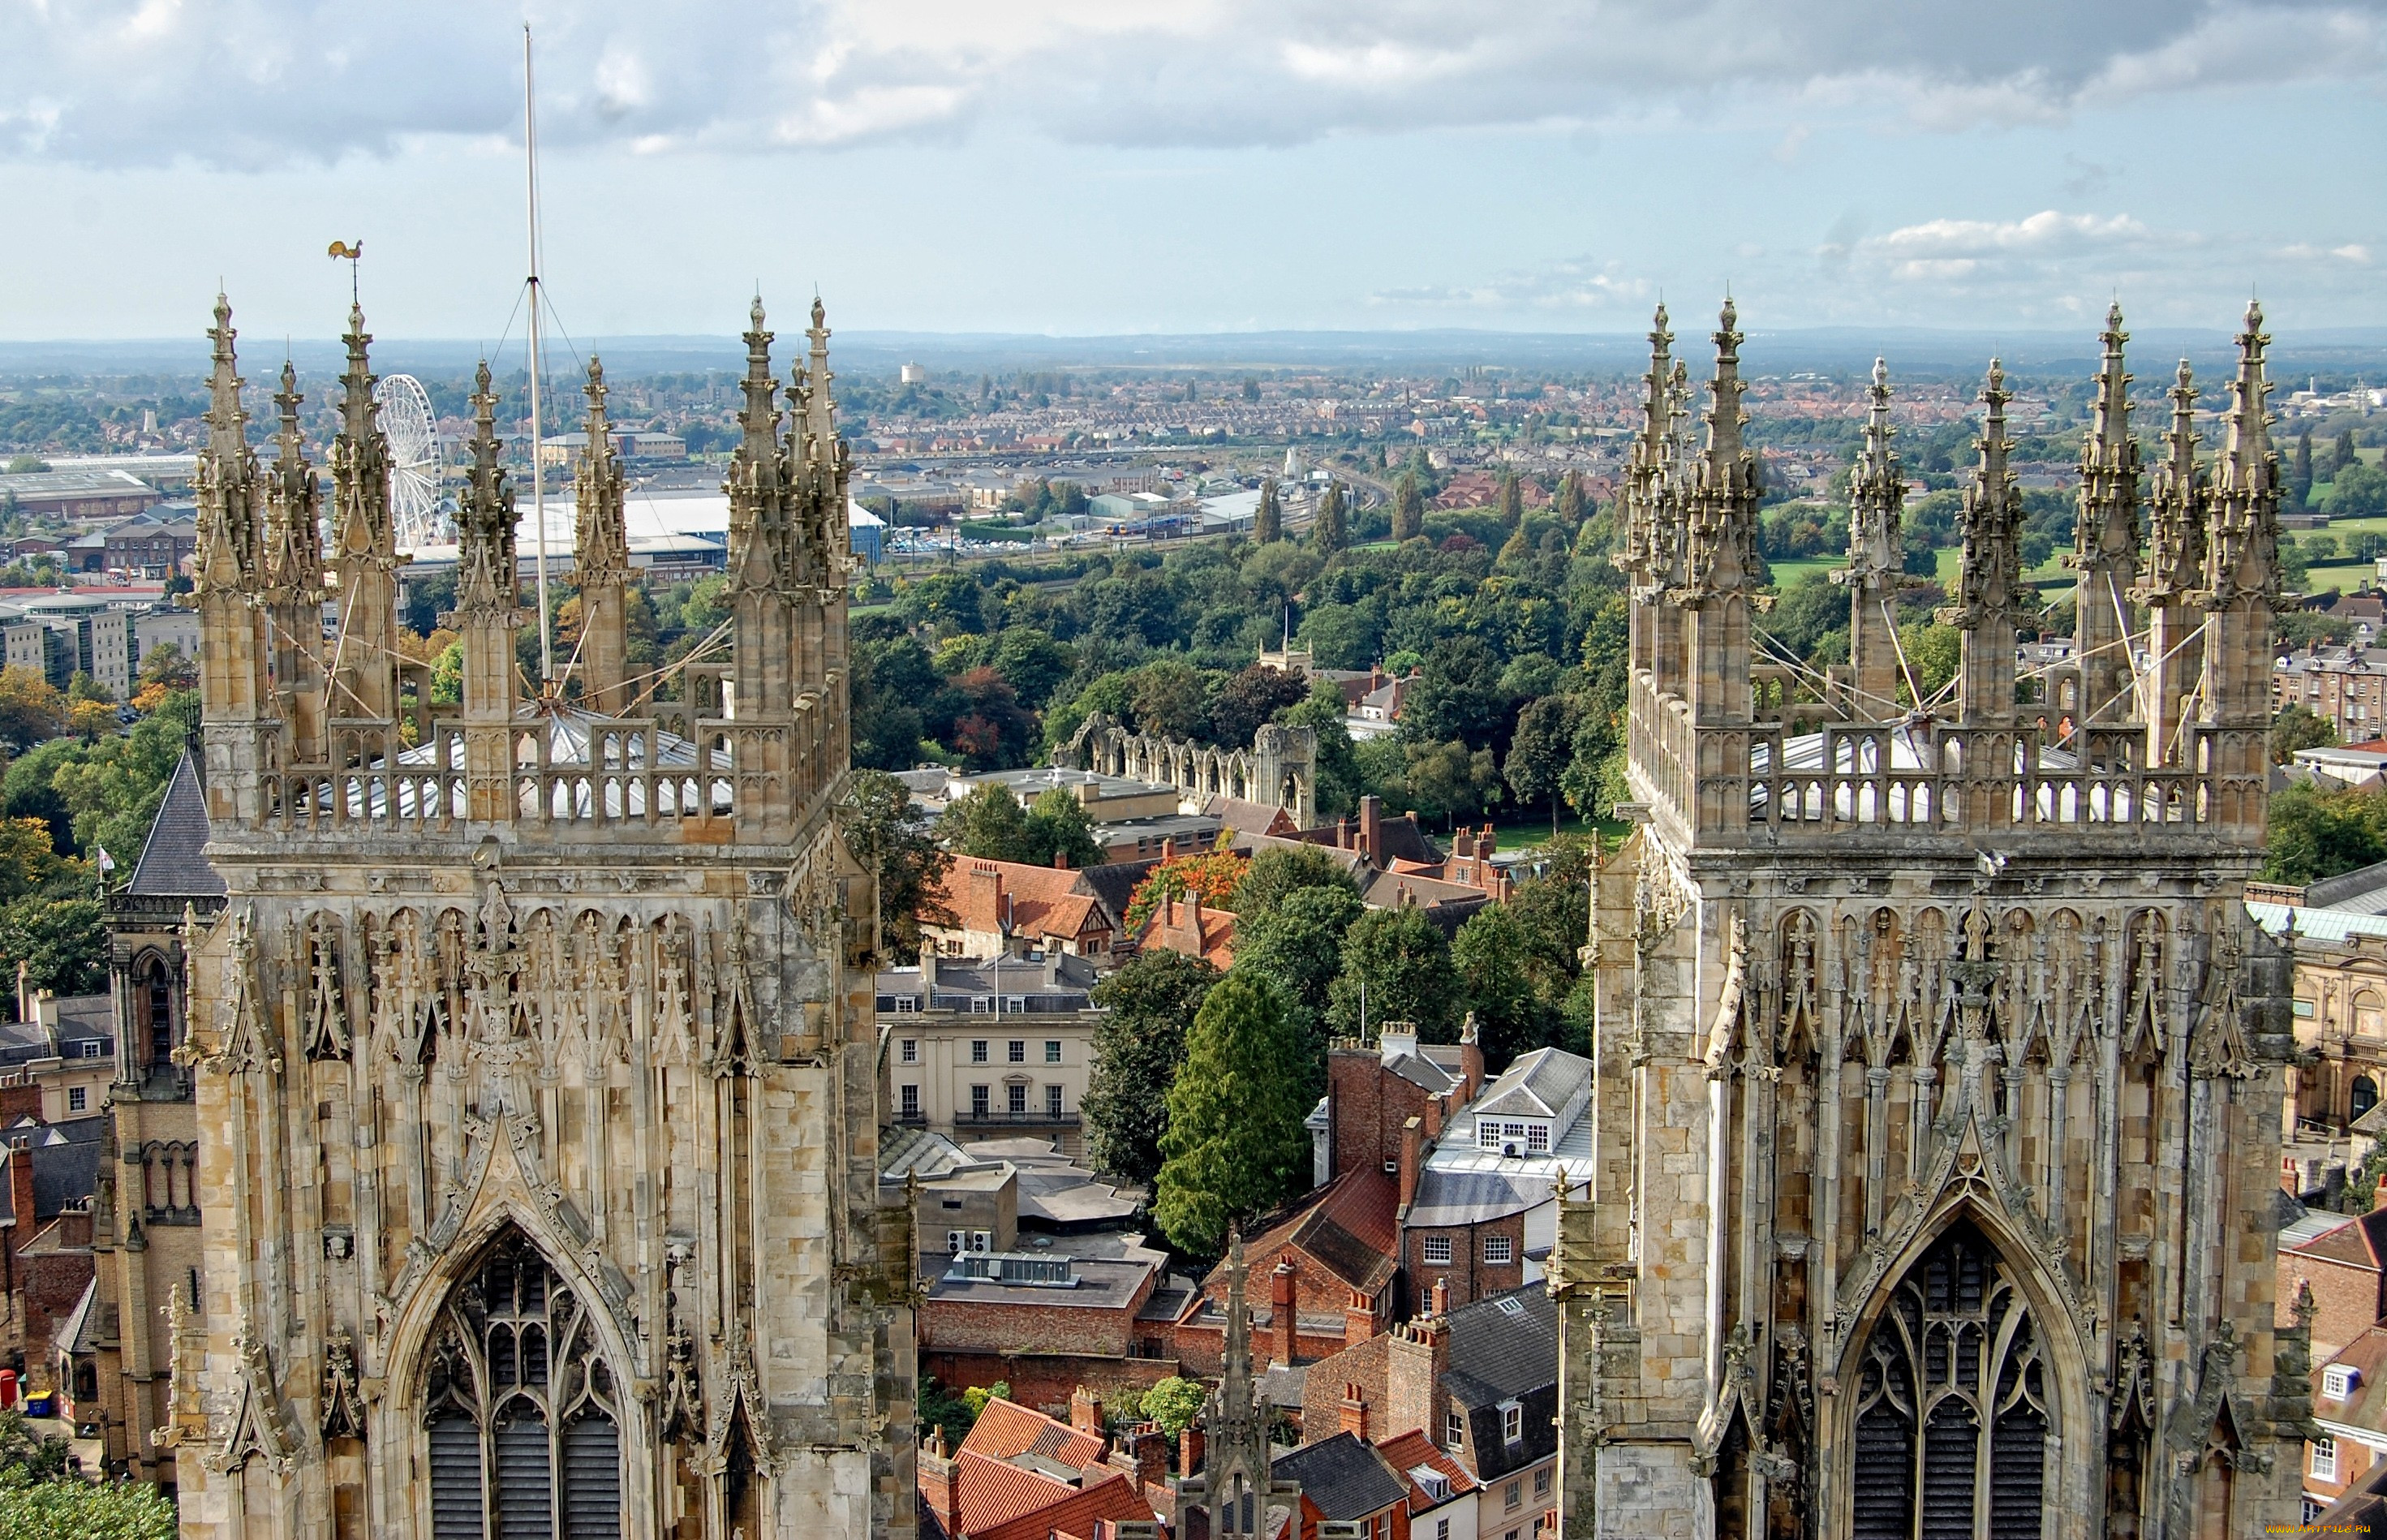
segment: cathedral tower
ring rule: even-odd
[[[1634,609],[1628,768],[1639,827],[1596,884],[1592,1202],[1563,1205],[1550,1281],[1563,1306],[1561,1491],[1567,1535],[1884,1540],[1924,1533],[1989,1540],[2249,1534],[2296,1516],[2300,1429],[2308,1411],[2301,1328],[2275,1328],[2273,1231],[2290,966],[2247,922],[2242,887],[2260,860],[2278,473],[2266,430],[2261,315],[2248,312],[2220,463],[2196,463],[2182,380],[2172,456],[2154,499],[2155,553],[2141,569],[2119,315],[2111,318],[2084,471],[2077,585],[2084,649],[2072,712],[2022,701],[2014,634],[2038,610],[2022,581],[2002,371],[1989,367],[1977,464],[1964,497],[1963,572],[1943,618],[1963,633],[1958,676],[1936,697],[1910,675],[1890,626],[1898,503],[1880,371],[1857,481],[1847,583],[1860,650],[1845,674],[1755,660],[1736,565],[1759,488],[1738,437],[1737,336],[1729,306],[1718,333],[1707,447],[1687,463],[1662,437],[1663,318],[1623,511]],[[2140,667],[2134,588],[2193,676]],[[1678,577],[1657,561],[1679,511],[1689,552]],[[1669,634],[1686,635],[1681,675],[1667,673]]]
[[[785,415],[756,306],[744,442],[732,476],[737,618],[672,670],[625,677],[619,476],[592,364],[579,533],[590,574],[579,678],[529,691],[519,685],[516,517],[484,364],[460,516],[461,703],[435,703],[428,668],[398,653],[386,451],[373,411],[363,316],[353,313],[332,479],[334,635],[315,621],[327,598],[317,498],[285,374],[279,461],[266,473],[247,445],[228,306],[218,303],[208,443],[197,471],[208,857],[228,889],[221,913],[190,927],[188,1067],[205,1149],[196,1306],[176,1296],[171,1427],[184,1534],[226,1540],[271,1536],[861,1537],[913,1533],[909,1211],[881,1206],[876,1177],[875,887],[834,827],[846,775],[846,451],[833,426],[822,314]]]

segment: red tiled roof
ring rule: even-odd
[[[1138,1492],[1133,1480],[1124,1473],[1116,1473],[1102,1482],[1072,1494],[1051,1506],[986,1528],[973,1526],[967,1531],[972,1540],[1045,1540],[1055,1533],[1081,1535],[1091,1534],[1099,1520],[1149,1521],[1158,1515]]]
[[[1088,931],[1106,928],[1097,900],[1090,894],[1077,890],[1080,874],[1073,869],[965,857],[953,864],[940,882],[936,894],[958,921],[959,929],[1074,940]]]
[[[2314,1366],[2310,1377],[2314,1417],[2320,1421],[2358,1428],[2372,1433],[2387,1433],[2387,1326],[2371,1326],[2324,1363]],[[2359,1382],[2343,1403],[2324,1396],[2325,1370],[2332,1365],[2352,1367],[2359,1371]]]
[[[2387,1209],[2373,1209],[2289,1250],[2289,1255],[2349,1265],[2376,1272],[2387,1267]]]
[[[1223,972],[1231,966],[1236,917],[1231,912],[1205,905],[1197,910],[1193,903],[1168,899],[1152,913],[1138,939],[1141,947],[1167,949],[1200,958]]]
[[[1475,1489],[1478,1484],[1467,1470],[1436,1445],[1422,1430],[1413,1430],[1377,1444],[1377,1451],[1400,1476],[1408,1492],[1408,1504],[1412,1514],[1438,1505],[1408,1475],[1419,1467],[1429,1467],[1446,1477],[1453,1496]]]
[[[1261,1220],[1259,1232],[1246,1243],[1246,1254],[1255,1258],[1269,1256],[1290,1245],[1326,1267],[1342,1282],[1364,1294],[1373,1294],[1389,1282],[1396,1269],[1396,1214],[1398,1199],[1396,1181],[1374,1167],[1362,1167],[1347,1172],[1273,1217]],[[1225,1265],[1222,1261],[1205,1281],[1204,1294],[1224,1287]]]
[[[1029,1453],[1081,1470],[1101,1460],[1103,1450],[1102,1440],[1035,1410],[1001,1398],[990,1399],[959,1448],[995,1460],[1006,1460]]]
[[[1076,1492],[1075,1486],[1053,1477],[965,1450],[956,1458],[955,1484],[961,1533],[975,1537],[1020,1517],[1047,1509]]]

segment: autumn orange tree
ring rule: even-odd
[[[1126,917],[1130,931],[1138,930],[1165,900],[1198,896],[1206,906],[1223,908],[1243,877],[1247,864],[1244,857],[1226,849],[1219,849],[1200,854],[1174,858],[1158,864],[1133,890]]]

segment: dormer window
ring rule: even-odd
[[[2355,1365],[2335,1364],[2324,1368],[2322,1388],[2325,1398],[2334,1401],[2343,1402],[2360,1386],[2362,1378],[2360,1370]]]

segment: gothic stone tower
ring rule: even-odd
[[[730,473],[735,619],[678,669],[628,675],[621,628],[621,499],[594,367],[580,536],[593,567],[583,677],[529,699],[518,683],[515,521],[484,364],[461,519],[461,703],[434,704],[428,670],[398,650],[385,447],[376,422],[361,315],[352,315],[327,570],[288,377],[279,465],[265,473],[248,446],[228,309],[218,302],[209,438],[198,476],[208,856],[228,888],[221,915],[192,925],[188,1043],[202,1142],[203,1288],[175,1323],[172,1426],[184,1534],[220,1540],[308,1536],[864,1537],[913,1533],[908,1214],[878,1204],[872,976],[877,896],[831,822],[846,777],[846,446],[834,429],[825,325],[817,304],[786,432],[759,302],[750,334],[743,440]]]
[[[2275,1205],[2288,964],[2252,932],[2241,905],[2265,829],[2265,734],[2278,466],[2267,440],[2260,312],[2249,310],[2216,463],[2195,465],[2191,440],[2153,502],[2156,559],[2136,602],[2175,645],[2194,633],[2198,672],[2144,666],[2146,625],[2133,611],[2139,511],[2117,315],[2085,453],[2076,603],[2095,641],[2027,700],[2016,678],[2015,627],[2036,618],[2020,579],[2006,398],[1994,363],[1977,466],[1964,503],[1963,574],[1942,616],[1963,634],[1953,700],[1913,699],[1889,607],[1901,493],[1879,375],[1850,540],[1855,657],[1831,677],[1759,659],[1752,553],[1758,467],[1744,444],[1734,311],[1718,333],[1704,446],[1686,451],[1662,312],[1654,335],[1647,423],[1634,451],[1623,556],[1633,589],[1630,776],[1642,827],[1601,876],[1592,951],[1599,996],[1591,1203],[1566,1205],[1550,1285],[1565,1303],[1562,1500],[1569,1536],[2240,1536],[2294,1517],[2307,1408],[2301,1329],[2274,1327]]]

